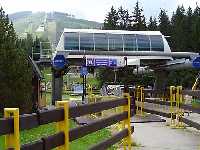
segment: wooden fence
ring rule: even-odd
[[[169,94],[169,98],[174,96],[174,97],[178,96],[179,98],[184,95],[194,96],[195,97],[199,97],[200,99],[200,90],[192,91],[194,90],[178,90],[175,88],[170,94],[170,87],[169,89],[163,90],[154,90],[148,89],[138,90],[144,93],[145,97],[149,94],[152,95],[157,95],[155,94],[163,95],[165,94],[166,96],[166,93]],[[139,102],[153,103],[151,104],[165,105],[170,107],[173,106],[177,106],[177,102],[175,101],[169,101],[171,100],[165,101],[167,100],[163,101],[150,99],[145,98]],[[136,107],[140,107],[145,112],[162,116],[168,118],[176,119],[177,115],[176,113],[174,114],[172,114],[155,110],[143,107],[143,108],[139,106]],[[185,118],[182,116],[180,116],[178,120],[188,125],[197,129],[198,130],[200,130],[200,124],[189,119]],[[190,105],[187,105],[179,102],[179,108],[182,109],[192,111],[193,113],[197,113],[200,114],[200,110],[199,108],[195,108]],[[136,93],[137,91],[136,90],[138,89],[135,89]],[[135,94],[135,95],[136,96],[138,94]],[[181,87],[180,89],[182,89]]]
[[[132,114],[130,106],[131,98],[129,94],[125,92],[124,98],[101,102],[70,107],[68,101],[60,101],[56,103],[57,108],[56,109],[41,111],[35,114],[23,115],[19,115],[19,108],[4,108],[4,118],[0,118],[0,135],[5,135],[5,141],[6,149],[23,150],[49,150],[57,147],[60,150],[69,150],[69,144],[70,142],[89,134],[102,129],[111,125],[121,122],[123,127],[123,128],[120,132],[105,140],[97,144],[90,147],[89,150],[99,150],[108,148],[118,142],[123,140],[124,149],[128,146],[129,150],[131,149],[131,135],[133,131],[133,127],[131,127],[130,120]],[[58,133],[53,135],[41,138],[40,140],[22,145],[20,145],[20,141],[19,137],[20,135],[20,131],[27,129],[35,128],[41,125],[48,124],[56,121]],[[97,120],[87,125],[81,126],[71,129],[69,129],[69,119],[77,117],[110,109],[122,106],[123,108],[123,112],[115,114],[111,116]]]

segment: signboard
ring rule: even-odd
[[[83,92],[83,85],[76,84],[73,86],[73,90],[74,94],[82,94]]]
[[[63,69],[64,68],[66,64],[66,60],[64,56],[65,55],[56,55],[53,60],[53,67],[57,69]]]
[[[200,69],[200,57],[196,57],[192,62],[192,66],[195,68],[196,68]]]
[[[82,67],[80,70],[81,77],[82,76],[86,76],[88,73],[87,67]]]
[[[101,66],[113,67],[117,66],[117,59],[113,59],[103,58],[87,58],[86,62],[87,66],[98,66],[96,67]]]

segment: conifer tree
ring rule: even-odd
[[[143,10],[144,9],[140,8],[139,3],[137,0],[135,7],[134,8],[132,19],[131,17],[132,30],[140,31],[142,30],[146,30],[146,25],[145,18],[143,14]]]
[[[158,30],[157,23],[157,21],[155,17],[153,19],[152,15],[149,20],[148,29],[148,30],[153,31],[154,31]]]
[[[170,35],[171,33],[171,27],[169,18],[165,10],[163,9],[162,8],[158,17],[159,21],[158,29],[159,27],[159,29],[162,33],[162,34],[166,35]]]
[[[172,19],[172,28],[173,32],[172,39],[174,42],[174,47],[176,51],[185,51],[186,49],[186,38],[187,36],[185,31],[185,27],[184,27],[186,23],[185,24],[186,19],[185,10],[183,6],[178,6],[178,7],[175,13],[173,14]]]
[[[114,30],[117,29],[118,29],[118,14],[116,10],[115,10],[113,6],[112,5],[110,12],[108,12],[108,13],[105,20],[104,19],[104,24],[103,29],[109,30],[110,29]]]
[[[7,16],[1,7],[0,12],[0,111],[2,111],[2,108],[9,107],[19,107],[21,112],[26,112],[30,110],[31,108],[31,77],[32,77],[30,68],[28,65],[27,56],[25,51],[21,49],[17,49],[17,36],[14,29],[12,22],[9,21],[8,14]]]
[[[192,39],[192,43],[193,51],[198,52],[199,54],[200,46],[200,7],[197,5],[195,9],[193,14],[192,29],[192,34],[191,32]]]
[[[127,30],[130,26],[130,19],[128,10],[123,9],[122,6],[118,9],[118,19],[119,29],[123,30]]]

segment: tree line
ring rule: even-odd
[[[197,4],[195,9],[193,11],[191,7],[185,9],[183,5],[182,6],[178,6],[175,12],[174,11],[171,18],[170,18],[165,9],[161,9],[159,15],[158,13],[158,17],[152,16],[147,20],[145,16],[144,15],[144,11],[142,7],[140,5],[138,1],[137,1],[135,6],[132,12],[131,12],[124,8],[122,6],[117,9],[116,9],[112,6],[110,10],[107,14],[104,21],[103,28],[103,29],[114,30],[125,30],[140,31],[144,30],[157,31],[155,30],[161,31],[162,34],[169,37],[167,39],[171,48],[174,52],[180,51],[199,52],[200,46],[200,8]]]

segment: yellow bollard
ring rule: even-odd
[[[175,115],[176,115],[175,111],[174,104],[176,97],[175,90],[176,90],[175,86],[170,86],[170,109],[171,119],[170,126],[173,127],[174,127],[176,123],[175,122],[176,117],[175,119],[174,116]]]
[[[144,107],[144,87],[141,87],[140,90],[140,97],[141,95],[140,100],[140,115],[143,116],[144,115],[143,111]]]
[[[12,117],[14,120],[14,133],[6,135],[5,136],[5,147],[6,149],[13,148],[15,149],[13,150],[20,150],[20,139],[19,124],[19,108],[5,108],[4,111],[4,118],[7,118]]]
[[[64,120],[57,123],[57,128],[58,132],[64,132],[65,136],[65,144],[57,148],[57,150],[69,150],[69,118],[68,120],[69,116],[69,102],[67,101],[57,101],[56,103],[56,107],[59,108],[61,107],[64,108]]]
[[[140,93],[140,86],[137,86],[136,89],[136,115],[138,115],[139,111],[139,107]]]
[[[124,93],[123,97],[128,99],[128,104],[125,106],[123,106],[123,111],[129,112],[128,113],[128,117],[127,119],[123,121],[123,128],[126,128],[127,126],[128,130],[128,135],[123,141],[124,150],[126,150],[126,145],[128,145],[128,150],[131,150],[131,110],[130,106],[131,102],[131,98],[129,93]]]
[[[177,108],[177,127],[180,128],[184,128],[184,125],[182,121],[181,122],[182,117],[184,114],[183,109],[181,109],[181,105],[183,102],[182,90],[182,86],[178,86],[177,89],[177,94],[176,92],[177,96],[176,94],[177,98],[176,96]]]

